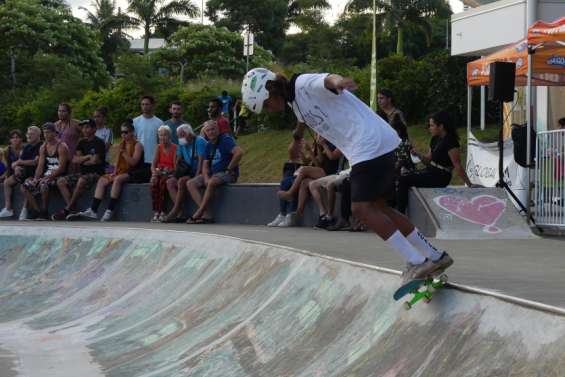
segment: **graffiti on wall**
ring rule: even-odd
[[[502,230],[495,225],[507,208],[507,201],[491,195],[478,195],[468,199],[464,197],[456,195],[441,195],[434,198],[434,202],[441,208],[451,214],[456,216],[461,219],[471,223],[478,224],[483,226],[482,230],[487,233],[493,234],[500,233]]]

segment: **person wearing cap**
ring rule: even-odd
[[[22,190],[27,201],[29,216],[30,219],[49,220],[48,209],[49,193],[50,189],[56,186],[58,178],[66,174],[69,160],[69,151],[67,145],[58,139],[56,124],[47,122],[42,127],[45,143],[40,147],[38,163],[36,168],[34,177],[26,180],[22,186]],[[41,204],[39,205],[35,197],[41,193]]]
[[[203,161],[205,156],[206,140],[200,136],[197,136],[190,125],[185,123],[178,127],[176,131],[178,137],[179,145],[177,149],[177,157],[175,174],[167,180],[167,187],[170,197],[174,203],[173,207],[167,215],[163,218],[162,222],[183,222],[187,220],[182,215],[187,189],[187,184],[188,180],[201,174]]]
[[[97,128],[95,120],[89,119],[81,122],[83,137],[79,142],[72,160],[73,163],[79,166],[80,172],[61,177],[57,181],[57,186],[67,206],[51,216],[51,220],[65,220],[69,214],[76,212],[75,205],[84,192],[96,184],[100,176],[104,175],[105,169],[106,146],[103,140],[96,136],[96,132]],[[72,194],[70,189],[73,189]]]
[[[352,209],[353,215],[366,225],[384,240],[394,250],[401,254],[408,263],[402,277],[402,284],[414,279],[425,277],[443,270],[450,266],[454,260],[445,252],[437,249],[425,238],[403,214],[388,206],[385,195],[389,192],[395,176],[395,150],[401,141],[395,130],[351,92],[357,87],[353,80],[334,74],[306,74],[296,75],[289,80],[284,75],[275,73],[265,68],[254,68],[245,75],[242,85],[242,98],[248,109],[258,114],[264,109],[269,112],[281,112],[289,105],[298,119],[298,123],[295,132],[303,133],[306,126],[311,128],[325,139],[341,150],[350,163],[352,169],[350,174]]]

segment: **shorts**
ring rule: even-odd
[[[68,175],[64,177],[68,186],[71,187],[76,187],[77,184],[79,179],[81,178],[86,181],[85,189],[89,189],[95,185],[100,177],[100,175],[96,173],[89,173],[87,174],[74,174]]]
[[[151,171],[151,164],[144,163],[139,166],[132,169],[128,170],[128,174],[130,178],[129,181],[131,183],[149,183],[152,174]]]
[[[212,178],[213,177],[215,177],[219,179],[222,183],[223,184],[228,184],[235,183],[237,180],[237,176],[234,174],[226,171],[213,174]],[[204,175],[200,175],[195,178],[194,179],[196,183],[197,187],[205,187],[204,179]]]
[[[349,177],[349,174],[332,174],[315,180],[319,185],[325,189],[327,189],[330,184],[333,184],[336,188],[340,186],[342,186],[341,185],[345,179]]]
[[[34,181],[31,179],[27,179],[24,183],[22,187],[32,195],[35,196],[40,194],[43,189],[48,189],[52,188],[57,187],[57,179],[54,179],[49,181],[45,183],[40,183],[39,180],[35,183],[31,183]]]
[[[381,198],[385,198],[394,191],[395,165],[396,160],[394,151],[386,154],[370,160],[361,162],[353,166],[350,174],[351,188],[351,198],[352,202],[373,202]]]
[[[20,184],[23,184],[28,178],[32,178],[35,174],[35,167],[31,167],[26,166],[22,167],[18,167],[16,169],[20,172],[15,172],[18,173],[13,175],[16,182]]]

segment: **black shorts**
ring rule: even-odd
[[[373,159],[353,165],[350,175],[351,187],[351,198],[352,202],[373,202],[380,198],[384,198],[393,191],[394,187],[395,169],[395,164],[396,160],[394,151]]]

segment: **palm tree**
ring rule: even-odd
[[[102,57],[108,68],[112,73],[113,69],[113,61],[112,56],[119,50],[127,45],[126,35],[122,30],[128,28],[134,25],[133,20],[125,14],[123,14],[119,7],[116,14],[116,7],[115,0],[93,0],[91,4],[93,12],[83,7],[78,8],[87,12],[86,18],[91,27],[97,31],[99,40],[101,44]]]
[[[167,30],[171,24],[182,22],[172,16],[177,15],[184,15],[192,18],[199,15],[199,8],[191,3],[191,0],[177,0],[164,4],[166,0],[129,0],[129,4],[128,11],[136,15],[133,19],[135,23],[143,28],[144,32],[144,54],[148,54],[148,49],[149,39],[152,33],[156,29],[163,30]]]
[[[381,15],[385,25],[388,29],[397,33],[397,54],[404,55],[404,38],[406,29],[410,26],[416,27],[422,31],[428,44],[430,44],[432,32],[432,27],[429,21],[431,17],[438,16],[447,17],[451,14],[451,10],[446,0],[390,0],[386,1],[380,0],[376,0],[376,9]],[[346,6],[346,11],[360,11],[372,9],[372,0],[350,0]]]
[[[331,8],[331,6],[327,0],[289,0],[288,7],[288,14],[287,18],[288,22],[293,24],[304,30],[311,29],[321,22],[323,22],[323,18],[322,11]]]

